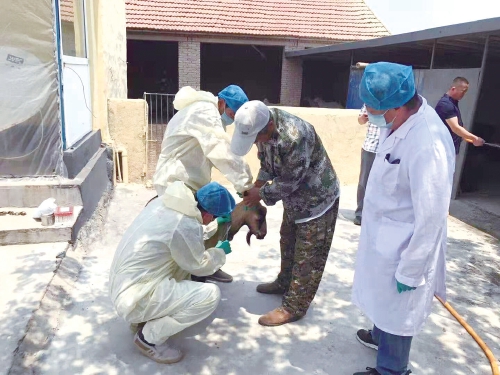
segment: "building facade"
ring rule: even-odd
[[[212,92],[232,83],[241,85],[252,99],[267,100],[272,103],[294,106],[300,106],[302,83],[302,62],[297,59],[288,59],[284,56],[286,51],[366,39],[388,35],[387,30],[362,0],[312,2],[304,0],[286,2],[270,1],[264,2],[255,0],[214,2],[207,0],[195,1],[183,0],[174,2],[168,1],[126,0],[129,74],[129,97],[140,97],[141,92],[148,91],[153,92],[163,90],[173,93],[180,87],[187,85]],[[147,80],[146,74],[157,75],[156,82],[163,82],[163,86]]]

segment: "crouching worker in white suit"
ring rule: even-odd
[[[163,195],[146,206],[125,233],[116,251],[110,272],[110,295],[117,313],[130,325],[138,325],[139,329],[134,338],[134,343],[141,353],[159,363],[174,363],[182,360],[182,353],[167,344],[167,338],[207,318],[216,308],[220,300],[220,289],[214,284],[190,281],[190,275],[203,276],[212,274],[225,263],[226,255],[231,252],[229,241],[219,242],[215,248],[204,249],[203,226],[220,216],[229,215],[235,207],[235,201],[228,191],[216,182],[209,183],[194,193],[182,182],[178,181],[169,185]]]

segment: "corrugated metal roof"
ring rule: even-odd
[[[336,44],[303,50],[286,52],[286,57],[317,57],[329,55],[333,56],[337,54],[366,49],[380,49],[390,47],[395,47],[400,48],[406,45],[428,45],[435,41],[441,45],[448,45],[452,46],[456,49],[463,49],[465,53],[475,50],[482,51],[484,47],[484,41],[485,35],[500,35],[500,17],[446,26],[407,33],[387,36],[363,41],[357,41],[350,43]]]

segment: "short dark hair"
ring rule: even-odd
[[[418,105],[420,102],[419,95],[417,91],[415,91],[415,93],[413,97],[406,103],[403,105],[406,109],[411,110],[415,109]]]
[[[453,81],[453,86],[461,84],[469,85],[469,82],[466,78],[462,77],[456,77]]]

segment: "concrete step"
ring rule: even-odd
[[[0,179],[0,207],[19,207],[36,208],[46,199],[51,197],[56,199],[56,203],[60,206],[82,206],[82,200],[80,186],[81,182],[78,180],[72,180],[59,177],[49,178],[29,178],[7,179]]]
[[[72,241],[73,237],[73,227],[77,221],[83,210],[83,206],[75,206],[73,216],[70,222],[56,223],[51,226],[42,226],[41,222],[36,220],[32,217],[36,209],[34,208],[2,207],[0,211],[26,212],[26,216],[14,216],[8,215],[0,216],[0,245],[34,244],[39,243],[44,243],[65,242]]]
[[[64,178],[59,176],[15,178],[0,178],[0,211],[26,211],[27,215],[23,217],[0,217],[0,244],[10,244],[54,242],[71,240],[75,241],[80,230],[91,217],[101,200],[105,201],[110,198],[113,186],[113,160],[111,151],[107,146],[99,144],[100,137],[92,136],[75,150],[68,150],[72,152],[68,157],[67,163],[72,163],[71,172],[67,175],[75,178]],[[41,223],[35,221],[31,218],[33,211],[47,198],[54,198],[57,206],[75,206],[74,223],[42,228]]]

